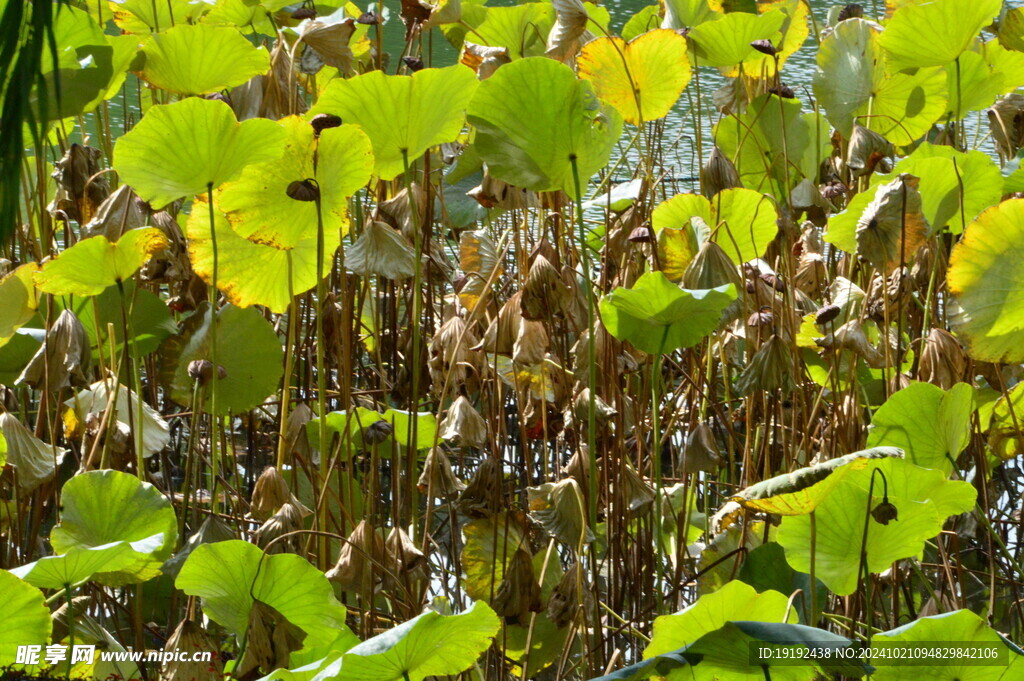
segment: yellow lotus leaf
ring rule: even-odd
[[[0,308],[0,345],[20,327],[29,321],[35,313],[38,307],[38,299],[32,276],[39,270],[39,265],[33,262],[21,266],[11,272],[0,280],[0,301],[4,301]]]
[[[151,227],[127,230],[116,243],[101,235],[84,239],[44,265],[34,276],[35,285],[42,291],[56,295],[93,296],[103,292],[108,287],[130,278],[155,253],[168,247],[168,240],[161,230]]]

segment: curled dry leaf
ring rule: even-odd
[[[8,465],[14,467],[18,489],[23,493],[31,492],[54,476],[57,464],[62,460],[68,450],[47,444],[39,439],[11,413],[3,411],[0,415],[0,431],[6,441],[7,452],[6,457]]]
[[[384,540],[367,520],[362,520],[348,537],[341,547],[336,565],[325,573],[327,579],[340,583],[342,591],[357,591],[370,594],[380,588],[384,575],[381,566],[386,564],[387,552]]]
[[[505,490],[501,462],[491,457],[486,457],[482,461],[459,498],[458,503],[459,509],[468,516],[476,518],[486,518],[494,515],[506,508]]]
[[[446,416],[439,425],[439,436],[443,439],[454,442],[464,447],[482,448],[487,441],[487,425],[483,418],[466,397],[460,394],[450,407]]]
[[[448,455],[438,447],[434,447],[428,453],[423,465],[423,471],[418,480],[417,485],[420,492],[436,499],[447,499],[457,495],[466,489],[466,484],[454,474]]]
[[[459,243],[460,259],[460,267],[466,279],[458,293],[462,305],[472,311],[486,294],[488,283],[495,281],[502,275],[503,269],[496,246],[484,229],[477,231],[466,231],[461,234]]]
[[[887,272],[902,263],[909,262],[928,236],[930,228],[922,212],[922,198],[918,189],[919,179],[907,174],[902,174],[891,181],[881,186],[858,221],[856,230],[857,252],[878,269]]]
[[[414,276],[416,269],[416,251],[399,233],[383,222],[370,221],[354,244],[345,250],[345,266],[351,272],[364,276],[380,276],[396,281],[402,281]]]
[[[217,681],[224,676],[218,647],[200,624],[190,619],[183,619],[168,638],[164,648],[165,652],[189,651],[210,653],[211,661],[193,661],[192,654],[181,660],[172,660],[166,663],[160,674],[160,681]]]
[[[463,47],[459,62],[471,68],[477,73],[479,80],[484,80],[491,76],[500,66],[512,62],[508,47],[480,45],[467,41],[463,43]]]
[[[495,612],[509,624],[530,625],[530,612],[539,612],[541,608],[541,589],[536,578],[531,554],[520,546],[505,567],[504,575],[492,602]]]
[[[531,517],[539,523],[550,535],[566,545],[575,549],[579,548],[584,544],[594,540],[594,534],[587,525],[585,505],[582,491],[577,481],[570,477],[558,482],[545,483],[539,486],[526,488]]]
[[[53,393],[67,387],[86,385],[92,358],[90,343],[86,329],[76,315],[70,309],[64,309],[47,332],[44,342],[15,382],[16,385],[24,383],[33,388]]]

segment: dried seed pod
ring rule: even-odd
[[[320,190],[318,185],[315,181],[308,179],[292,181],[287,188],[286,193],[288,197],[301,202],[312,202],[317,201],[320,197]]]
[[[967,357],[962,347],[953,335],[944,329],[931,328],[921,353],[917,376],[919,380],[931,383],[945,390],[949,389],[963,378],[967,367]]]
[[[837,23],[849,19],[856,18],[860,18],[864,16],[864,11],[863,6],[857,3],[851,3],[844,6],[839,12],[836,19]]]
[[[342,591],[376,592],[381,585],[384,576],[381,567],[386,564],[387,553],[384,540],[380,535],[366,520],[362,520],[348,537],[342,546],[335,566],[324,574],[328,579],[340,583]]]
[[[714,146],[708,158],[700,173],[704,196],[709,198],[726,189],[742,187],[742,183],[738,171],[733,163],[718,146]]]
[[[763,54],[770,56],[775,56],[778,52],[778,51],[772,42],[766,39],[759,39],[761,40],[756,40],[750,43],[750,47]]]
[[[83,324],[71,309],[64,309],[47,332],[43,343],[16,380],[15,385],[26,384],[36,389],[52,392],[73,386],[83,386],[88,384],[87,375],[91,366],[92,354],[88,335]]]
[[[504,575],[492,602],[495,613],[504,618],[506,623],[525,626],[529,624],[531,612],[539,612],[541,608],[541,590],[534,573],[532,557],[525,549],[519,548],[505,567]]]
[[[466,489],[466,484],[454,474],[449,458],[441,448],[434,447],[427,454],[422,472],[417,483],[418,490],[433,499],[447,499],[457,495]]]
[[[213,376],[213,363],[205,359],[201,360],[194,360],[189,363],[187,367],[187,375],[194,381],[198,381],[201,386],[205,386]],[[218,380],[224,380],[227,376],[226,368],[222,365],[218,365]]]
[[[758,390],[774,391],[781,390],[783,394],[791,392],[795,386],[793,379],[796,369],[792,351],[777,335],[772,335],[751,358],[747,366],[736,380],[736,389],[739,394],[749,395]]]
[[[460,395],[456,399],[439,425],[440,438],[454,442],[461,446],[479,448],[483,447],[487,440],[487,425],[483,418],[476,410],[466,396]]]
[[[413,56],[406,56],[401,59],[409,71],[414,73],[425,68],[425,65],[422,58]]]
[[[839,316],[841,309],[838,305],[832,304],[821,306],[816,314],[815,319],[815,323],[820,326],[823,326],[833,321]]]
[[[465,489],[459,497],[458,504],[459,509],[468,516],[476,518],[493,516],[506,507],[503,476],[501,464],[498,460],[491,457],[483,459]]]
[[[337,115],[328,113],[323,113],[315,115],[310,121],[310,124],[317,136],[324,130],[341,126],[343,122],[341,117]]]
[[[274,541],[289,533],[303,529],[302,516],[298,508],[290,503],[284,503],[277,512],[268,519],[263,524],[254,534],[254,543],[269,554],[282,553],[299,553],[302,549],[299,535],[294,535],[282,541]]]

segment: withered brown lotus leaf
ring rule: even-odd
[[[615,483],[619,489],[615,496],[626,501],[626,511],[629,518],[634,519],[642,516],[649,512],[653,505],[656,497],[654,488],[638,474],[636,470],[624,459],[621,462],[618,478]]]
[[[54,164],[52,176],[57,183],[57,194],[47,209],[52,215],[61,212],[71,219],[83,224],[90,221],[111,191],[105,175],[101,174],[103,153],[100,149],[73,143],[62,158]]]
[[[456,389],[467,384],[468,379],[479,375],[482,365],[482,358],[479,352],[471,349],[478,344],[479,340],[473,330],[460,315],[453,314],[442,324],[429,343],[429,366],[433,385],[436,391],[444,390],[446,380],[450,380],[452,385]]]
[[[414,225],[420,224],[426,212],[427,202],[427,192],[417,183],[412,183],[412,194],[414,202],[409,202],[409,188],[402,189],[391,198],[378,204],[375,213],[375,219],[385,223],[400,231],[401,235],[410,243],[415,243]],[[412,212],[415,207],[415,216]]]
[[[895,152],[894,146],[885,137],[859,124],[854,124],[848,147],[846,165],[858,175],[868,174],[874,171],[876,167],[882,159],[893,156]]]
[[[369,221],[354,244],[344,251],[345,266],[349,271],[362,276],[379,276],[396,281],[401,281],[415,276],[417,252],[398,232],[382,222]]]
[[[330,23],[313,19],[305,20],[297,26],[298,41],[313,49],[324,64],[337,68],[343,75],[352,73],[355,57],[349,44],[355,30],[355,23],[353,19],[347,18],[342,21]]]
[[[262,95],[260,99],[259,115],[274,120],[290,115],[304,113],[307,109],[306,98],[300,94],[298,80],[293,74],[293,61],[287,41],[278,41],[271,52],[270,59],[271,66],[267,74],[259,77],[262,81]]]
[[[547,38],[547,45],[546,56],[561,62],[571,64],[580,50],[581,45],[593,39],[593,35],[587,30],[589,17],[582,0],[552,0],[556,15],[556,21]]]
[[[834,332],[823,338],[815,338],[815,342],[821,347],[830,348],[835,347],[842,350],[847,350],[863,357],[869,366],[873,368],[881,368],[885,363],[884,355],[871,344],[863,327],[863,323],[858,319],[852,319],[837,328]]]
[[[858,221],[856,230],[857,252],[878,269],[887,273],[902,262],[909,262],[926,239],[930,228],[922,212],[922,198],[918,189],[919,179],[904,172],[891,181],[879,187],[874,199],[870,202]]]
[[[526,489],[528,498],[530,516],[541,525],[550,536],[575,549],[582,548],[582,544],[593,541],[594,536],[587,523],[583,493],[576,480],[570,477],[558,482],[550,482]]]
[[[517,338],[518,339],[523,320],[521,312],[521,302],[522,291],[517,291],[500,308],[497,316],[493,319],[484,333],[480,343],[474,349],[482,350],[489,354],[512,355]]]
[[[536,192],[510,184],[491,175],[489,171],[485,168],[481,184],[465,193],[486,208],[497,208],[507,210],[523,209],[539,206],[538,196]]]
[[[460,56],[460,62],[474,70],[481,81],[489,78],[501,66],[511,62],[510,53],[508,47],[492,46],[485,46],[465,41]]]
[[[793,349],[788,346],[776,335],[772,335],[751,358],[747,366],[736,380],[736,389],[739,394],[749,395],[758,390],[774,391],[781,390],[784,394],[790,392],[795,388],[794,377],[796,369],[793,354]]]
[[[543,361],[548,353],[549,341],[547,330],[543,322],[523,319],[520,324],[518,333],[512,351],[512,359],[520,365],[536,365]]]
[[[117,241],[125,231],[145,226],[150,212],[147,204],[139,198],[128,185],[121,185],[118,189],[105,198],[89,221],[83,225],[81,237],[86,238],[98,235],[106,236],[112,242]]]
[[[290,503],[284,503],[278,511],[263,523],[254,534],[254,543],[264,550],[269,554],[284,553],[299,553],[301,549],[301,539],[297,534],[280,541],[274,541],[289,533],[303,529],[302,515],[298,508]]]
[[[477,231],[465,231],[460,236],[459,248],[460,256],[460,267],[467,279],[459,292],[459,299],[465,308],[472,311],[484,296],[489,282],[497,281],[503,272],[502,266],[496,246],[484,230]]]
[[[579,389],[573,402],[573,407],[572,416],[574,421],[580,423],[587,423],[589,418],[590,400],[590,388],[585,387]],[[606,422],[617,414],[617,410],[606,402],[600,395],[595,395],[594,400],[594,412],[596,420],[600,423]]]
[[[401,528],[393,527],[385,541],[388,570],[384,577],[386,586],[398,586],[391,584],[395,578],[410,581],[420,581],[428,579],[430,575],[429,563],[423,553],[413,542],[407,533]]]
[[[496,614],[504,618],[506,623],[524,626],[529,625],[531,612],[539,612],[541,608],[541,589],[535,576],[532,555],[521,546],[512,557],[505,569],[504,575],[491,604]]]
[[[301,503],[290,491],[287,483],[275,466],[268,466],[263,471],[255,483],[250,503],[250,516],[262,520],[266,520],[285,504],[290,503],[300,514],[302,518],[311,514],[311,510]]]
[[[56,464],[62,460],[68,450],[48,445],[39,439],[11,413],[3,411],[0,415],[0,431],[6,440],[7,450],[7,464],[15,468],[18,489],[24,493],[31,492],[44,482],[52,478],[56,469]]]
[[[341,547],[336,565],[325,573],[327,579],[340,583],[342,591],[357,591],[361,592],[376,591],[380,586],[384,577],[382,566],[386,565],[387,552],[384,540],[367,520],[362,520],[348,537]]]
[[[718,244],[707,239],[701,246],[697,254],[687,267],[682,279],[682,284],[685,288],[694,289],[709,289],[728,284],[734,284],[738,290],[742,289],[743,283],[736,265]]]
[[[563,628],[572,622],[578,612],[580,588],[583,589],[585,607],[592,605],[593,599],[581,565],[577,562],[565,571],[559,582],[552,591],[547,607],[547,615],[558,628]]]
[[[712,149],[707,161],[701,170],[700,177],[702,184],[704,196],[709,198],[726,189],[742,187],[742,183],[738,172],[734,164],[722,150],[716,145]]]
[[[422,25],[429,19],[433,11],[433,6],[421,0],[401,0],[401,6],[400,15],[406,27],[405,41],[408,42]]]
[[[202,544],[231,540],[237,538],[235,531],[216,515],[208,515],[196,531],[188,538],[183,547],[164,563],[161,567],[161,572],[175,579],[185,561],[195,548]]]
[[[492,516],[506,508],[505,490],[501,463],[496,458],[488,457],[483,459],[465,489],[460,496],[458,502],[459,509],[468,516],[476,518],[484,518]]]
[[[482,416],[477,411],[467,397],[459,395],[449,409],[445,417],[439,425],[439,436],[443,439],[454,442],[462,446],[479,448],[483,447],[487,440],[487,425]]]
[[[64,309],[47,332],[44,342],[16,380],[14,384],[25,384],[39,390],[54,392],[64,388],[88,385],[87,375],[91,366],[92,354],[88,335],[83,325],[76,315],[70,309]]]
[[[189,655],[181,660],[172,660],[165,663],[160,675],[160,681],[220,681],[223,677],[223,668],[218,647],[200,624],[189,619],[185,619],[180,622],[166,642],[164,648],[165,652],[189,651],[193,653],[210,653],[210,661],[193,661],[193,656]]]
[[[945,390],[949,390],[954,385],[962,380],[967,367],[967,357],[961,345],[952,334],[944,329],[935,327],[930,330],[921,352],[917,376],[919,380],[931,383]]]
[[[246,643],[244,652],[235,674],[240,678],[257,669],[267,674],[276,669],[288,668],[291,654],[301,648],[306,635],[304,631],[290,622],[279,612],[271,606],[255,599],[249,615],[245,639]]]
[[[700,472],[716,472],[723,463],[720,449],[711,426],[705,422],[699,422],[687,436],[682,453],[682,469],[685,474],[694,474]]]
[[[449,457],[440,448],[434,447],[428,453],[425,459],[423,470],[416,484],[420,492],[436,499],[447,499],[455,496],[466,489],[466,484],[454,474]]]
[[[570,291],[562,279],[560,273],[547,257],[538,253],[533,259],[526,277],[520,301],[523,318],[529,320],[544,320],[560,314],[569,301]]]
[[[997,151],[1004,158],[1008,159],[1013,158],[1024,145],[1024,94],[1012,93],[998,100],[987,112],[992,137]]]

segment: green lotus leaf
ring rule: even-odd
[[[248,164],[270,161],[282,155],[285,130],[275,122],[265,119],[253,119],[238,123],[231,109],[224,102],[190,97],[177,103],[151,107],[132,130],[118,139],[114,149],[114,169],[142,198],[159,208],[177,199],[203,193],[237,177]]]
[[[40,269],[38,264],[31,262],[20,266],[0,279],[0,299],[4,300],[4,305],[0,307],[0,346],[14,334],[16,330],[30,321],[35,315],[39,305],[38,296],[33,280],[34,274]]]
[[[1002,0],[942,0],[944,1],[907,5],[899,8],[887,23],[880,39],[880,44],[887,54],[888,67],[893,71],[934,66],[944,66],[954,61],[972,45],[979,32],[999,14],[1002,6]]]
[[[153,2],[149,0],[124,0],[109,3],[113,19],[117,26],[128,33],[146,35],[168,29],[179,24],[192,23],[210,8],[210,4],[203,2],[195,3],[188,0],[165,0],[161,2]]]
[[[476,128],[476,146],[491,175],[512,184],[536,191],[564,191],[572,197],[577,195],[573,173],[573,159],[577,166],[581,194],[592,175],[605,165],[621,133],[622,117],[613,109],[599,103],[589,82],[578,80],[570,68],[552,59],[537,57],[519,60],[503,66],[480,85],[467,110],[469,122]],[[530,117],[524,118],[523,111],[530,111]]]
[[[266,72],[271,64],[266,49],[255,47],[234,28],[201,24],[179,24],[151,36],[142,49],[145,59],[142,77],[156,87],[180,94],[208,94],[243,84],[255,76]]]
[[[488,7],[485,18],[470,34],[470,41],[495,46],[508,47],[511,59],[534,56],[542,56],[547,48],[545,40],[555,23],[555,13],[552,4],[547,2],[529,2],[518,5],[505,7]]]
[[[257,308],[243,308],[228,304],[217,312],[217,362],[225,371],[225,377],[217,381],[217,414],[246,411],[259,405],[277,389],[282,375],[283,350],[279,339],[273,328]],[[188,363],[197,360],[212,360],[210,341],[210,307],[205,303],[189,317],[178,334],[167,339],[160,347],[160,377],[171,399],[184,406],[190,405],[193,396],[194,382],[188,375]],[[208,389],[203,396],[203,409],[210,410],[210,397]]]
[[[506,511],[494,516],[471,521],[463,526],[462,531],[465,542],[461,556],[461,563],[465,576],[463,586],[468,596],[479,601],[488,601],[493,598],[504,577],[506,568],[519,549],[530,551],[523,525]]]
[[[158,547],[163,540],[163,535],[156,535],[142,540],[131,542],[118,541],[94,547],[74,548],[63,554],[45,557],[29,564],[12,569],[11,572],[36,587],[60,590],[77,586],[89,580],[103,576],[121,575],[123,570],[130,568],[138,563],[138,555],[148,553]]]
[[[341,631],[350,633],[345,623],[346,609],[336,598],[328,579],[302,556],[287,553],[268,555],[254,545],[239,539],[200,545],[193,550],[175,580],[175,586],[186,594],[201,597],[204,614],[239,638],[247,632],[250,611],[257,600],[275,609],[291,623],[306,632],[305,645],[310,646],[332,643]]]
[[[990,424],[988,428],[988,443],[991,453],[1000,459],[1007,460],[1022,454],[1022,440],[1020,436],[1020,415],[1024,413],[1024,383],[1019,383],[1003,395],[996,394],[992,397],[994,401],[988,409]],[[979,409],[979,416],[983,415],[983,411]],[[985,420],[981,419],[984,427]]]
[[[23,581],[10,572],[0,569],[0,611],[6,614],[0,622],[0,667],[7,667],[14,663],[18,646],[29,645],[45,645],[49,642],[51,630],[50,613],[42,593],[39,589]]]
[[[319,191],[324,233],[347,231],[347,199],[367,183],[373,170],[374,159],[370,140],[357,126],[348,124],[323,130],[316,138],[313,128],[301,118],[292,116],[279,121],[286,131],[285,154],[280,159],[248,166],[237,180],[226,183],[218,194],[217,203],[225,212],[235,232],[244,237],[282,249],[299,249],[299,243],[312,241],[315,249],[318,222],[316,202],[292,200],[287,193],[291,183],[311,178],[317,180]]]
[[[1002,19],[999,28],[998,40],[1006,49],[1024,52],[1024,7],[1017,7],[1008,10]]]
[[[92,548],[116,542],[135,542],[159,535],[160,543],[145,552],[133,547],[136,554],[134,564],[114,570],[107,570],[96,578],[102,583],[121,584],[145,580],[157,574],[159,566],[173,551],[177,535],[177,523],[174,510],[167,499],[158,489],[130,474],[112,470],[85,472],[69,480],[63,487],[61,523],[51,531],[50,542],[57,553],[67,553],[74,549]]]
[[[837,650],[850,647],[854,643],[849,639],[820,629],[792,623],[745,621],[728,621],[716,630],[706,633],[690,645],[650,657],[641,662],[608,674],[591,681],[637,681],[653,677],[679,681],[696,678],[715,679],[746,679],[753,681],[767,678],[789,681],[810,681],[840,673],[857,679],[872,669],[861,663],[836,654]],[[750,664],[750,651],[766,647],[779,649],[795,647],[810,649],[814,653],[807,656],[808,664],[796,666],[787,661],[782,650],[776,652],[778,663],[766,662]]]
[[[761,14],[752,14],[744,12],[727,13],[718,20],[705,22],[692,28],[689,34],[694,46],[695,64],[699,66],[732,67],[743,64],[748,61],[759,62],[762,55],[750,45],[753,41],[769,40],[776,44],[780,37],[779,33],[788,16],[780,10],[772,10]],[[751,75],[760,74],[759,66]]]
[[[954,330],[965,342],[972,357],[981,361],[1016,363],[1024,360],[1024,271],[1020,266],[1024,253],[1024,199],[1011,199],[984,211],[968,227],[963,238],[953,249],[947,278],[948,286],[959,308],[953,319]]]
[[[660,5],[655,4],[646,6],[632,15],[627,21],[622,30],[621,35],[623,40],[630,41],[649,31],[660,27],[662,22]]]
[[[823,502],[830,492],[852,472],[866,468],[874,460],[890,457],[903,457],[903,451],[892,447],[879,447],[853,453],[767,479],[743,489],[730,499],[749,509],[784,516],[800,515],[812,512]]]
[[[110,287],[98,295],[91,297],[54,298],[55,310],[68,309],[75,313],[85,330],[95,358],[99,352],[109,352],[108,329],[113,328],[115,349],[121,348],[124,340],[121,293],[114,287]],[[168,306],[157,295],[128,281],[124,286],[124,297],[135,351],[140,357],[154,351],[164,339],[177,331]],[[97,347],[97,327],[103,347]]]
[[[965,153],[944,145],[934,145],[925,141],[911,155],[899,161],[893,169],[893,174],[875,177],[874,182],[884,182],[901,173],[908,173],[920,179],[919,189],[922,199],[922,212],[932,228],[933,233],[947,225],[954,234],[961,233],[965,224],[971,222],[985,209],[999,203],[1002,194],[1000,170],[991,157],[980,151],[972,150]]]
[[[656,231],[665,228],[683,228],[691,225],[691,220],[695,217],[702,219],[711,229],[710,239],[719,245],[737,265],[761,257],[778,232],[777,220],[778,216],[774,202],[768,196],[750,189],[736,188],[718,192],[711,201],[698,195],[679,194],[660,204],[652,213],[652,225]],[[705,239],[698,235],[701,244]]]
[[[316,231],[300,240],[289,250],[283,250],[271,245],[251,241],[237,234],[223,213],[216,209],[214,219],[218,251],[218,287],[232,304],[242,307],[261,304],[274,312],[285,313],[294,297],[315,287],[317,282],[317,240]],[[188,247],[193,269],[207,282],[212,281],[213,261],[213,250],[210,236],[208,206],[205,197],[197,197],[187,224]],[[324,229],[323,273],[329,272],[334,254],[340,242],[338,229]],[[308,204],[292,202],[296,206],[304,206]]]
[[[367,447],[362,437],[367,428],[376,422],[381,421],[391,424],[391,435],[376,444],[384,448],[389,448],[392,442],[407,447],[412,422],[416,421],[416,450],[423,450],[434,446],[437,428],[436,416],[431,412],[417,412],[414,418],[411,412],[393,409],[388,409],[382,414],[370,409],[356,407],[351,413],[344,411],[328,412],[327,417],[327,431],[331,438],[338,436],[344,454],[348,456],[359,449]],[[320,450],[319,437],[319,418],[313,418],[305,425],[311,446]]]
[[[966,51],[958,58],[959,74],[956,63],[946,66],[947,76],[948,102],[947,111],[942,118],[952,117],[955,121],[964,118],[968,113],[990,107],[1004,90],[1004,75],[999,70],[993,69],[984,55],[978,52]]]
[[[871,23],[863,19],[853,18],[839,23],[831,34],[822,41],[817,57],[818,66],[813,81],[814,94],[824,107],[828,120],[848,139],[855,121],[883,135],[895,144],[908,145],[928,131],[945,112],[947,99],[946,73],[941,67],[923,68],[912,74],[893,73],[886,68],[885,57],[878,44],[878,33]]]
[[[463,128],[465,111],[478,83],[472,70],[460,64],[449,67],[423,69],[410,76],[389,76],[378,70],[348,79],[336,79],[330,82],[309,114],[330,113],[341,116],[344,121],[359,125],[372,142],[376,173],[382,179],[390,181],[404,172],[406,159],[410,166],[431,147],[455,140]]]
[[[824,241],[832,244],[848,253],[856,253],[858,248],[856,234],[858,223],[864,212],[876,197],[884,183],[874,183],[866,190],[858,193],[849,202],[845,210],[840,213],[829,218],[826,232],[823,236]]]
[[[713,21],[718,19],[722,16],[712,9],[706,0],[667,0],[664,4],[665,12],[662,27],[674,29],[692,28],[708,21]]]
[[[943,470],[947,475],[952,471],[953,463],[969,442],[971,430],[971,416],[974,410],[973,388],[960,382],[947,391],[928,383],[914,383],[890,396],[874,415],[866,446],[873,447],[885,445],[902,448],[908,459],[918,466]]]
[[[615,338],[632,343],[637,348],[651,354],[660,354],[695,345],[716,329],[721,319],[721,313],[736,297],[735,287],[731,284],[707,290],[686,290],[672,283],[663,273],[655,271],[643,274],[630,289],[618,287],[600,301],[602,323]]]
[[[483,652],[489,647],[500,626],[499,619],[486,603],[478,601],[470,611],[458,615],[444,616],[432,610],[357,645],[342,656],[339,675],[326,677],[353,681],[423,681],[426,677],[456,675],[472,666]]]
[[[835,484],[815,510],[817,533],[812,541],[810,515],[784,516],[777,535],[778,541],[785,549],[787,561],[796,570],[810,573],[811,545],[815,545],[815,574],[835,595],[846,596],[857,589],[860,554],[867,518],[867,536],[865,547],[867,569],[874,573],[882,572],[897,560],[921,555],[925,542],[940,532],[948,517],[974,509],[977,492],[969,482],[947,480],[944,471],[922,468],[900,458],[882,458],[849,472],[839,484]],[[898,517],[883,525],[869,515],[869,508],[874,509],[885,500],[883,478],[876,475],[869,505],[868,493],[874,469],[881,471],[887,480],[888,500],[896,509]]]
[[[393,428],[392,437],[398,444],[406,447],[410,446],[410,439],[413,421],[416,426],[416,437],[415,446],[416,450],[428,449],[435,445],[437,427],[436,416],[431,412],[413,412],[391,408],[384,412],[383,419],[391,423]]]
[[[103,235],[94,236],[80,241],[43,266],[33,277],[38,290],[56,295],[96,296],[111,286],[131,278],[135,273],[154,253],[164,249],[168,246],[167,238],[160,229],[150,227],[128,230],[113,244]]]
[[[671,29],[656,29],[643,34],[630,42],[614,37],[600,37],[584,45],[577,59],[579,77],[593,83],[597,95],[616,109],[628,123],[639,125],[645,121],[657,120],[667,115],[690,80],[690,66],[687,57],[687,43],[684,37]]]
[[[991,666],[978,659],[965,660],[954,658],[934,659],[934,664],[926,664],[923,659],[917,660],[912,668],[914,676],[932,681],[1012,681],[1020,678],[1024,665],[1024,658],[1019,649],[986,624],[982,618],[967,609],[922,618],[896,628],[876,635],[872,639],[873,654],[879,661],[872,678],[878,681],[901,681],[906,678],[906,668],[895,664],[886,665],[881,661],[889,650],[906,650],[907,646],[920,645],[935,648],[945,643],[958,647],[981,646],[986,648],[1005,649],[1005,658],[993,660]]]
[[[715,126],[714,132],[717,145],[734,164],[744,187],[772,195],[782,202],[789,195],[789,191],[805,178],[814,179],[817,175],[819,165],[831,148],[828,125],[819,114],[802,112],[802,105],[797,99],[782,99],[769,95],[760,95],[749,104],[745,113],[724,118]]]
[[[777,543],[772,541],[756,547],[747,554],[736,577],[751,586],[760,593],[770,590],[788,594],[801,590],[808,597],[796,599],[792,605],[799,615],[799,623],[806,624],[812,620],[811,581],[809,574],[795,571],[785,560],[785,550]],[[815,578],[816,586],[814,606],[819,613],[826,609],[829,595],[826,587]]]

